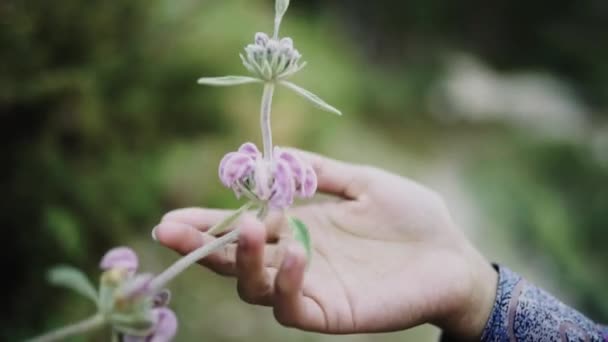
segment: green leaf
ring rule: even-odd
[[[297,93],[299,95],[308,100],[321,109],[338,115],[342,115],[342,112],[327,103],[320,98],[316,95],[310,92],[309,91],[298,86],[293,83],[286,81],[280,81],[281,84]]]
[[[69,266],[57,266],[49,271],[48,275],[48,279],[50,283],[56,286],[61,286],[72,290],[90,299],[95,302],[97,302],[97,293],[94,287],[85,275],[79,270]]]
[[[258,83],[262,82],[261,80],[256,78],[243,76],[225,76],[223,77],[206,77],[198,79],[198,84],[204,85],[217,86],[233,86],[254,83]]]
[[[233,223],[235,223],[241,216],[255,204],[252,202],[248,202],[225,219],[209,229],[207,233],[211,235],[218,235],[227,231]]]
[[[308,227],[302,221],[297,218],[289,216],[288,219],[289,225],[292,230],[293,236],[295,240],[301,244],[304,248],[306,252],[308,261],[310,261],[312,257],[312,241],[309,232]]]

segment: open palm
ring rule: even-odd
[[[332,195],[332,199],[292,209],[290,213],[308,224],[314,245],[311,261],[307,269],[303,250],[291,239],[283,213],[274,213],[263,223],[248,215],[240,221],[241,233],[238,244],[233,244],[201,261],[203,265],[223,275],[238,277],[239,295],[248,303],[272,306],[278,321],[285,325],[302,329],[327,333],[355,333],[389,331],[404,329],[424,323],[434,323],[464,338],[474,338],[480,333],[492,305],[495,274],[482,257],[473,249],[459,230],[455,228],[441,199],[433,192],[411,181],[375,168],[352,165],[301,152],[314,166],[318,174],[320,191]],[[202,233],[230,213],[226,211],[190,208],[167,213],[154,232],[161,243],[181,253],[188,253],[214,238]]]

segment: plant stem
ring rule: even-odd
[[[156,292],[160,290],[169,282],[192,265],[212,253],[230,243],[237,241],[240,233],[240,228],[235,228],[230,232],[223,236],[197,249],[180,259],[167,269],[152,280],[149,286],[152,292]],[[268,213],[267,205],[265,204],[259,209],[257,217],[261,220],[265,219]],[[235,216],[234,215],[217,224],[221,225],[226,223],[224,222]],[[240,211],[237,218],[242,215],[245,211]]]
[[[264,86],[264,90],[262,99],[261,110],[261,125],[263,142],[264,152],[264,159],[267,161],[272,161],[272,155],[273,151],[272,140],[271,115],[271,111],[273,96],[275,88],[274,82],[267,82]]]
[[[180,259],[160,274],[153,279],[148,287],[154,292],[161,290],[165,285],[193,264],[226,245],[237,240],[240,230],[237,228],[209,243],[204,245],[188,254]],[[218,223],[213,227],[208,230],[211,232],[220,233],[226,229],[248,210],[254,203],[249,201],[231,215],[227,217],[222,221]]]
[[[185,270],[190,266],[222,247],[237,240],[239,235],[240,229],[235,229],[230,232],[203,246],[184,256],[163,272],[154,278],[150,283],[149,287],[154,292],[161,290],[165,285]]]
[[[282,19],[283,18],[275,18],[275,22],[273,38],[276,40],[278,40],[279,36],[279,31]]]
[[[48,333],[44,335],[28,340],[28,342],[49,342],[63,340],[71,336],[80,334],[94,330],[99,328],[103,326],[106,322],[104,316],[100,314],[98,314],[85,320],[64,327]]]

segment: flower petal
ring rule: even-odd
[[[307,166],[295,153],[276,147],[274,153],[275,159],[279,160],[283,160],[287,162],[292,172],[292,175],[294,178],[296,189],[301,189],[303,184],[306,182],[306,170]]]
[[[219,172],[219,176],[222,183],[227,187],[232,188],[236,181],[245,177],[250,174],[254,167],[254,162],[253,158],[246,154],[238,152],[231,152],[224,157],[220,163]]]
[[[178,325],[177,317],[175,315],[172,310],[162,307],[164,308],[157,308],[153,309],[153,314],[155,318],[156,324],[155,330],[148,340],[150,342],[167,342],[171,341],[176,334]]]
[[[261,157],[261,153],[255,144],[251,143],[252,142],[247,142],[240,146],[240,147],[237,152],[243,153],[249,155],[254,158],[258,158]]]
[[[267,34],[262,32],[259,32],[255,34],[255,43],[258,45],[262,46],[266,46],[268,43],[270,39],[268,35]]]
[[[295,193],[295,183],[291,167],[287,161],[281,159],[275,161],[275,167],[273,175],[274,179],[272,190],[271,204],[274,208],[281,209],[285,209],[292,205]]]
[[[313,197],[316,192],[318,185],[318,181],[316,173],[312,167],[313,166],[308,166],[306,170],[306,175],[304,183],[301,185],[300,194],[303,198],[309,198]]]
[[[104,270],[108,270],[118,268],[126,269],[131,272],[135,272],[138,267],[138,258],[135,252],[131,249],[127,247],[117,247],[107,252],[102,259],[100,264],[100,268]]]

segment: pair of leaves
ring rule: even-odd
[[[341,111],[330,105],[319,97],[307,90],[291,82],[282,80],[278,82],[280,84],[293,91],[297,94],[306,99],[321,109],[338,115],[342,115]],[[198,83],[203,85],[218,86],[232,86],[264,82],[261,80],[256,78],[241,76],[227,76],[223,77],[199,78]]]

